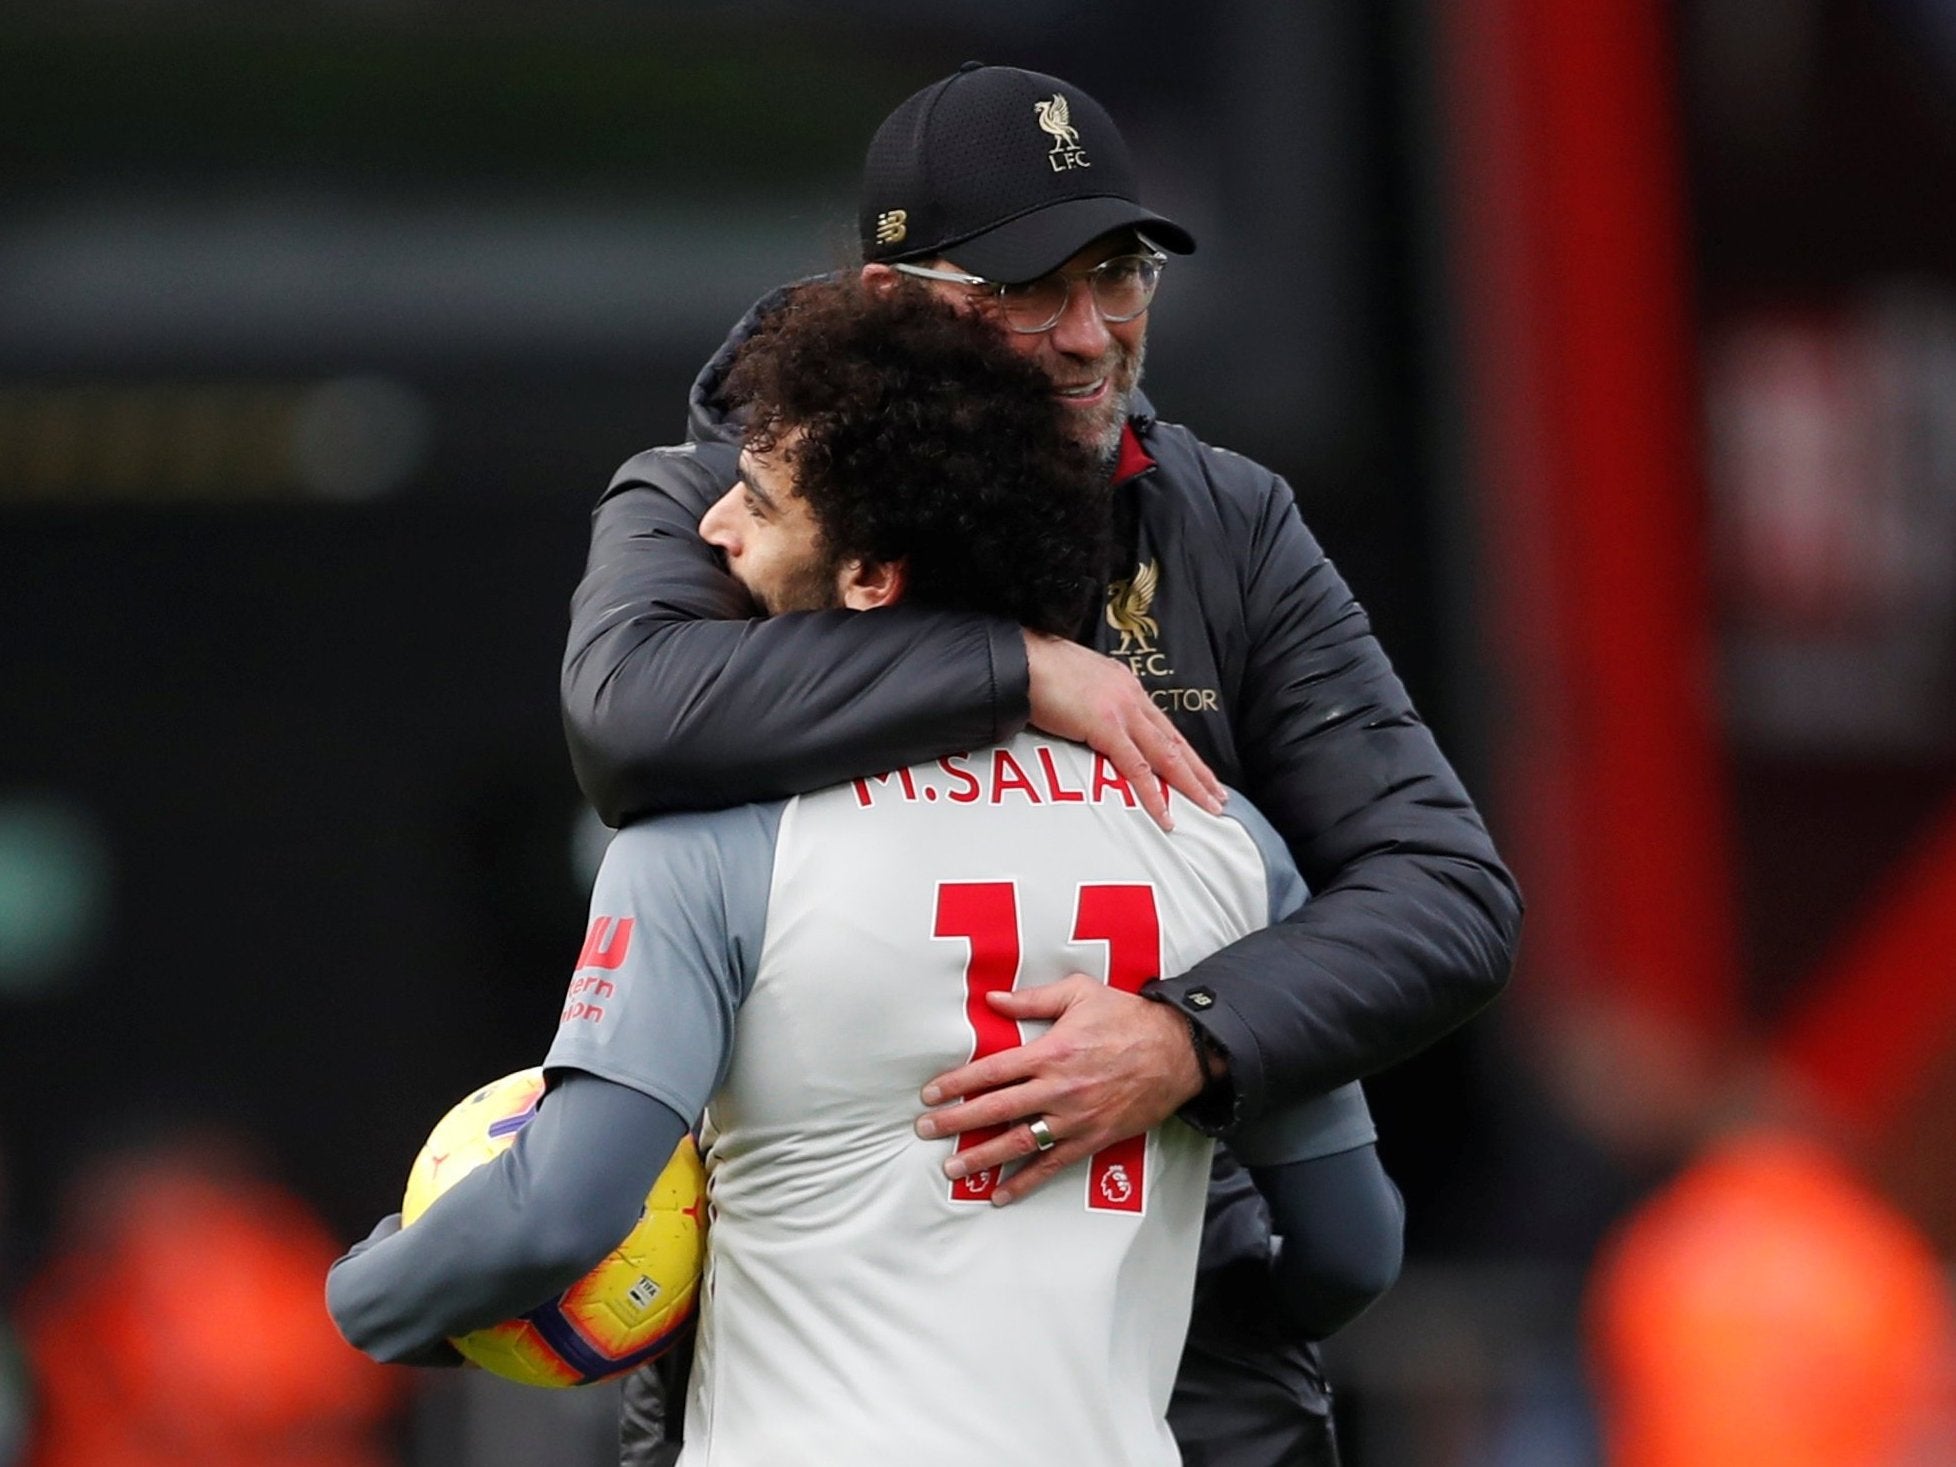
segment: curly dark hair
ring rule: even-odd
[[[906,564],[906,600],[1001,616],[1036,630],[1069,636],[1077,629],[1100,584],[1110,512],[1106,470],[1069,432],[1047,376],[1000,341],[994,329],[921,292],[871,293],[852,277],[795,288],[740,348],[721,389],[728,406],[745,411],[747,446],[771,453],[792,430],[801,430],[787,454],[798,492],[816,521],[830,565],[853,559]]]

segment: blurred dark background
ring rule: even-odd
[[[0,8],[0,1026],[0,1294],[12,1297],[60,1250],[64,1185],[86,1155],[193,1126],[230,1130],[345,1243],[390,1208],[427,1125],[470,1086],[541,1055],[581,931],[596,830],[568,773],[555,678],[593,501],[623,458],[681,435],[688,380],[755,295],[848,260],[861,147],[896,101],[972,56],[1062,74],[1119,118],[1159,206],[1197,234],[1154,308],[1147,391],[1164,414],[1285,474],[1519,870],[1534,906],[1522,976],[1502,1009],[1368,1088],[1412,1218],[1406,1282],[1331,1350],[1351,1462],[1565,1464],[1604,1460],[1580,1312],[1598,1246],[1733,1117],[1798,1117],[1938,1257],[1956,1236],[1956,1183],[1936,1159],[1954,1096],[1946,928],[1956,556],[1956,7],[1945,0],[1608,0],[1581,19],[1546,0],[987,4],[767,3],[91,0]],[[468,1414],[544,1408],[422,1404],[397,1442],[409,1462],[458,1461]]]

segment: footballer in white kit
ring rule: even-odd
[[[1084,972],[1130,992],[1284,916],[1306,895],[1280,839],[1240,795],[1218,816],[1177,799],[1173,835],[1163,833],[1110,764],[1082,746],[1032,732],[862,779],[873,754],[815,793],[632,825],[610,844],[593,892],[590,925],[545,1064],[552,1087],[506,1153],[456,1181],[408,1230],[387,1217],[328,1274],[328,1308],[347,1339],[382,1361],[453,1362],[444,1338],[508,1318],[556,1294],[617,1244],[686,1128],[701,1125],[713,1212],[700,1327],[685,1413],[684,1467],[997,1467],[1171,1467],[1180,1457],[1164,1419],[1189,1314],[1212,1144],[1178,1119],[1102,1150],[1002,1208],[993,1171],[949,1179],[953,1148],[984,1143],[917,1136],[920,1088],[946,1070],[1032,1037],[986,999]],[[1105,475],[1057,418],[1049,381],[984,329],[928,297],[866,298],[845,284],[802,287],[743,346],[728,383],[752,411],[740,482],[704,514],[701,536],[786,636],[797,612],[930,616],[932,607],[987,611],[1015,651],[1025,629],[1056,636],[1093,610],[1108,511]],[[1290,1237],[1270,1276],[1310,1287],[1310,1202],[1322,1178],[1356,1156],[1365,1195],[1390,1196],[1356,1085],[1265,1116],[1230,1136]],[[1017,1120],[1038,1141],[1044,1116]]]
[[[941,1168],[952,1141],[921,1141],[913,1131],[918,1088],[943,1069],[1022,1040],[1019,1027],[985,1005],[987,990],[1045,984],[1079,970],[1131,989],[1277,919],[1304,895],[1282,843],[1239,796],[1221,818],[1182,805],[1172,836],[1159,831],[1109,764],[1084,747],[1025,733],[1004,745],[771,805],[656,821],[619,833],[594,888],[592,938],[545,1065],[588,1072],[642,1092],[703,1123],[712,1210],[707,1280],[681,1460],[688,1467],[786,1463],[1173,1464],[1180,1460],[1164,1417],[1186,1329],[1212,1143],[1178,1121],[1110,1148],[1007,1209],[988,1206],[991,1173],[948,1181]],[[1310,1159],[1373,1139],[1362,1096],[1355,1085],[1273,1120],[1242,1147],[1266,1163]],[[1008,1408],[975,1418],[952,1411],[977,1391]]]

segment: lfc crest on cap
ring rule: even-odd
[[[1079,132],[1070,124],[1070,105],[1063,94],[1056,91],[1051,98],[1038,101],[1033,104],[1039,127],[1054,139],[1053,146],[1046,158],[1055,173],[1074,168],[1085,168],[1091,166],[1080,146]]]

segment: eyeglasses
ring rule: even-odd
[[[1009,330],[1019,334],[1037,334],[1053,329],[1066,311],[1075,280],[1086,280],[1101,320],[1114,325],[1132,320],[1147,310],[1156,292],[1166,256],[1158,251],[1118,255],[1075,275],[1057,271],[1024,284],[1007,284],[960,272],[900,262],[894,263],[893,269],[912,276],[967,285],[992,297]]]

